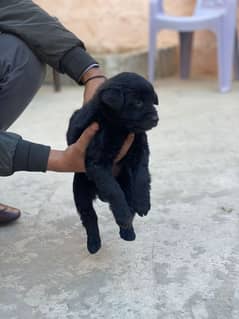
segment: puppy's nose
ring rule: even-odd
[[[159,119],[157,115],[153,115],[152,118],[152,120],[156,122],[156,121],[160,120]]]

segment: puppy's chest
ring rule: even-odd
[[[87,150],[87,159],[95,162],[99,162],[112,163],[115,158],[119,152],[127,136],[126,132],[119,131],[116,129],[111,128],[107,127],[103,127],[97,132],[95,136],[92,140]]]

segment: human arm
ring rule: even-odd
[[[8,133],[0,131],[0,176],[8,176],[18,171],[31,171],[44,172],[48,171],[63,172],[85,172],[85,152],[90,141],[98,129],[98,125],[94,123],[86,129],[76,143],[72,144],[64,150],[58,150],[52,149],[48,146],[40,144],[36,144],[22,139],[22,137],[13,133]],[[119,161],[125,156],[133,141],[133,136],[129,135],[116,160]]]
[[[85,171],[84,160],[85,152],[90,141],[98,129],[98,125],[94,123],[85,130],[77,142],[63,150],[52,149],[48,146],[42,144],[38,144],[22,139],[22,137],[13,133],[0,132],[0,176],[8,176],[18,171],[31,171],[44,172],[48,171],[63,172],[81,172]]]
[[[55,18],[51,16],[37,5],[30,0],[0,0],[0,31],[14,34],[19,37],[30,47],[40,60],[56,69],[61,73],[65,73],[78,83],[85,83],[89,77],[103,75],[103,71],[98,67],[98,63],[87,53],[83,42],[67,29]],[[99,86],[104,81],[103,77],[89,81],[85,86],[84,95],[84,103],[86,103],[93,95]]]
[[[72,33],[68,30],[55,18],[51,16],[37,5],[30,0],[0,0],[0,31],[14,34],[19,37],[30,47],[40,60],[50,65],[54,68],[63,73],[67,73],[71,78],[78,82],[79,82],[84,72],[88,67],[97,63],[85,50],[84,43]]]

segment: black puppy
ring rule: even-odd
[[[97,194],[100,199],[109,203],[115,219],[120,228],[120,236],[125,240],[131,241],[135,239],[135,234],[132,223],[135,213],[141,216],[146,215],[150,209],[150,176],[148,167],[149,153],[146,131],[157,125],[158,121],[158,116],[154,105],[158,105],[158,98],[151,84],[142,77],[134,73],[124,72],[106,81],[98,90],[92,99],[81,109],[76,111],[71,118],[67,135],[68,144],[74,143],[88,126],[93,122],[98,122],[100,128],[92,140],[87,150],[86,159],[86,173],[76,173],[74,177],[73,189],[76,206],[87,233],[87,246],[90,253],[95,253],[101,248],[101,243],[96,213],[93,207],[93,202]],[[120,150],[129,133],[135,133],[135,139],[127,155],[120,163],[121,169],[118,178],[113,177],[112,170],[113,162]]]

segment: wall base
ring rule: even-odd
[[[147,78],[148,59],[148,55],[146,51],[138,51],[136,52],[132,52],[119,54],[115,54],[93,55],[94,57],[100,64],[104,70],[105,74],[110,77],[118,73],[126,71],[138,73]],[[157,57],[156,70],[156,79],[171,76],[177,73],[177,50],[175,45],[171,47],[163,48],[158,49]],[[65,75],[61,75],[61,81],[63,85],[73,85],[76,83],[68,77],[69,76]],[[52,72],[50,68],[48,68],[45,83],[49,84],[52,83]]]

